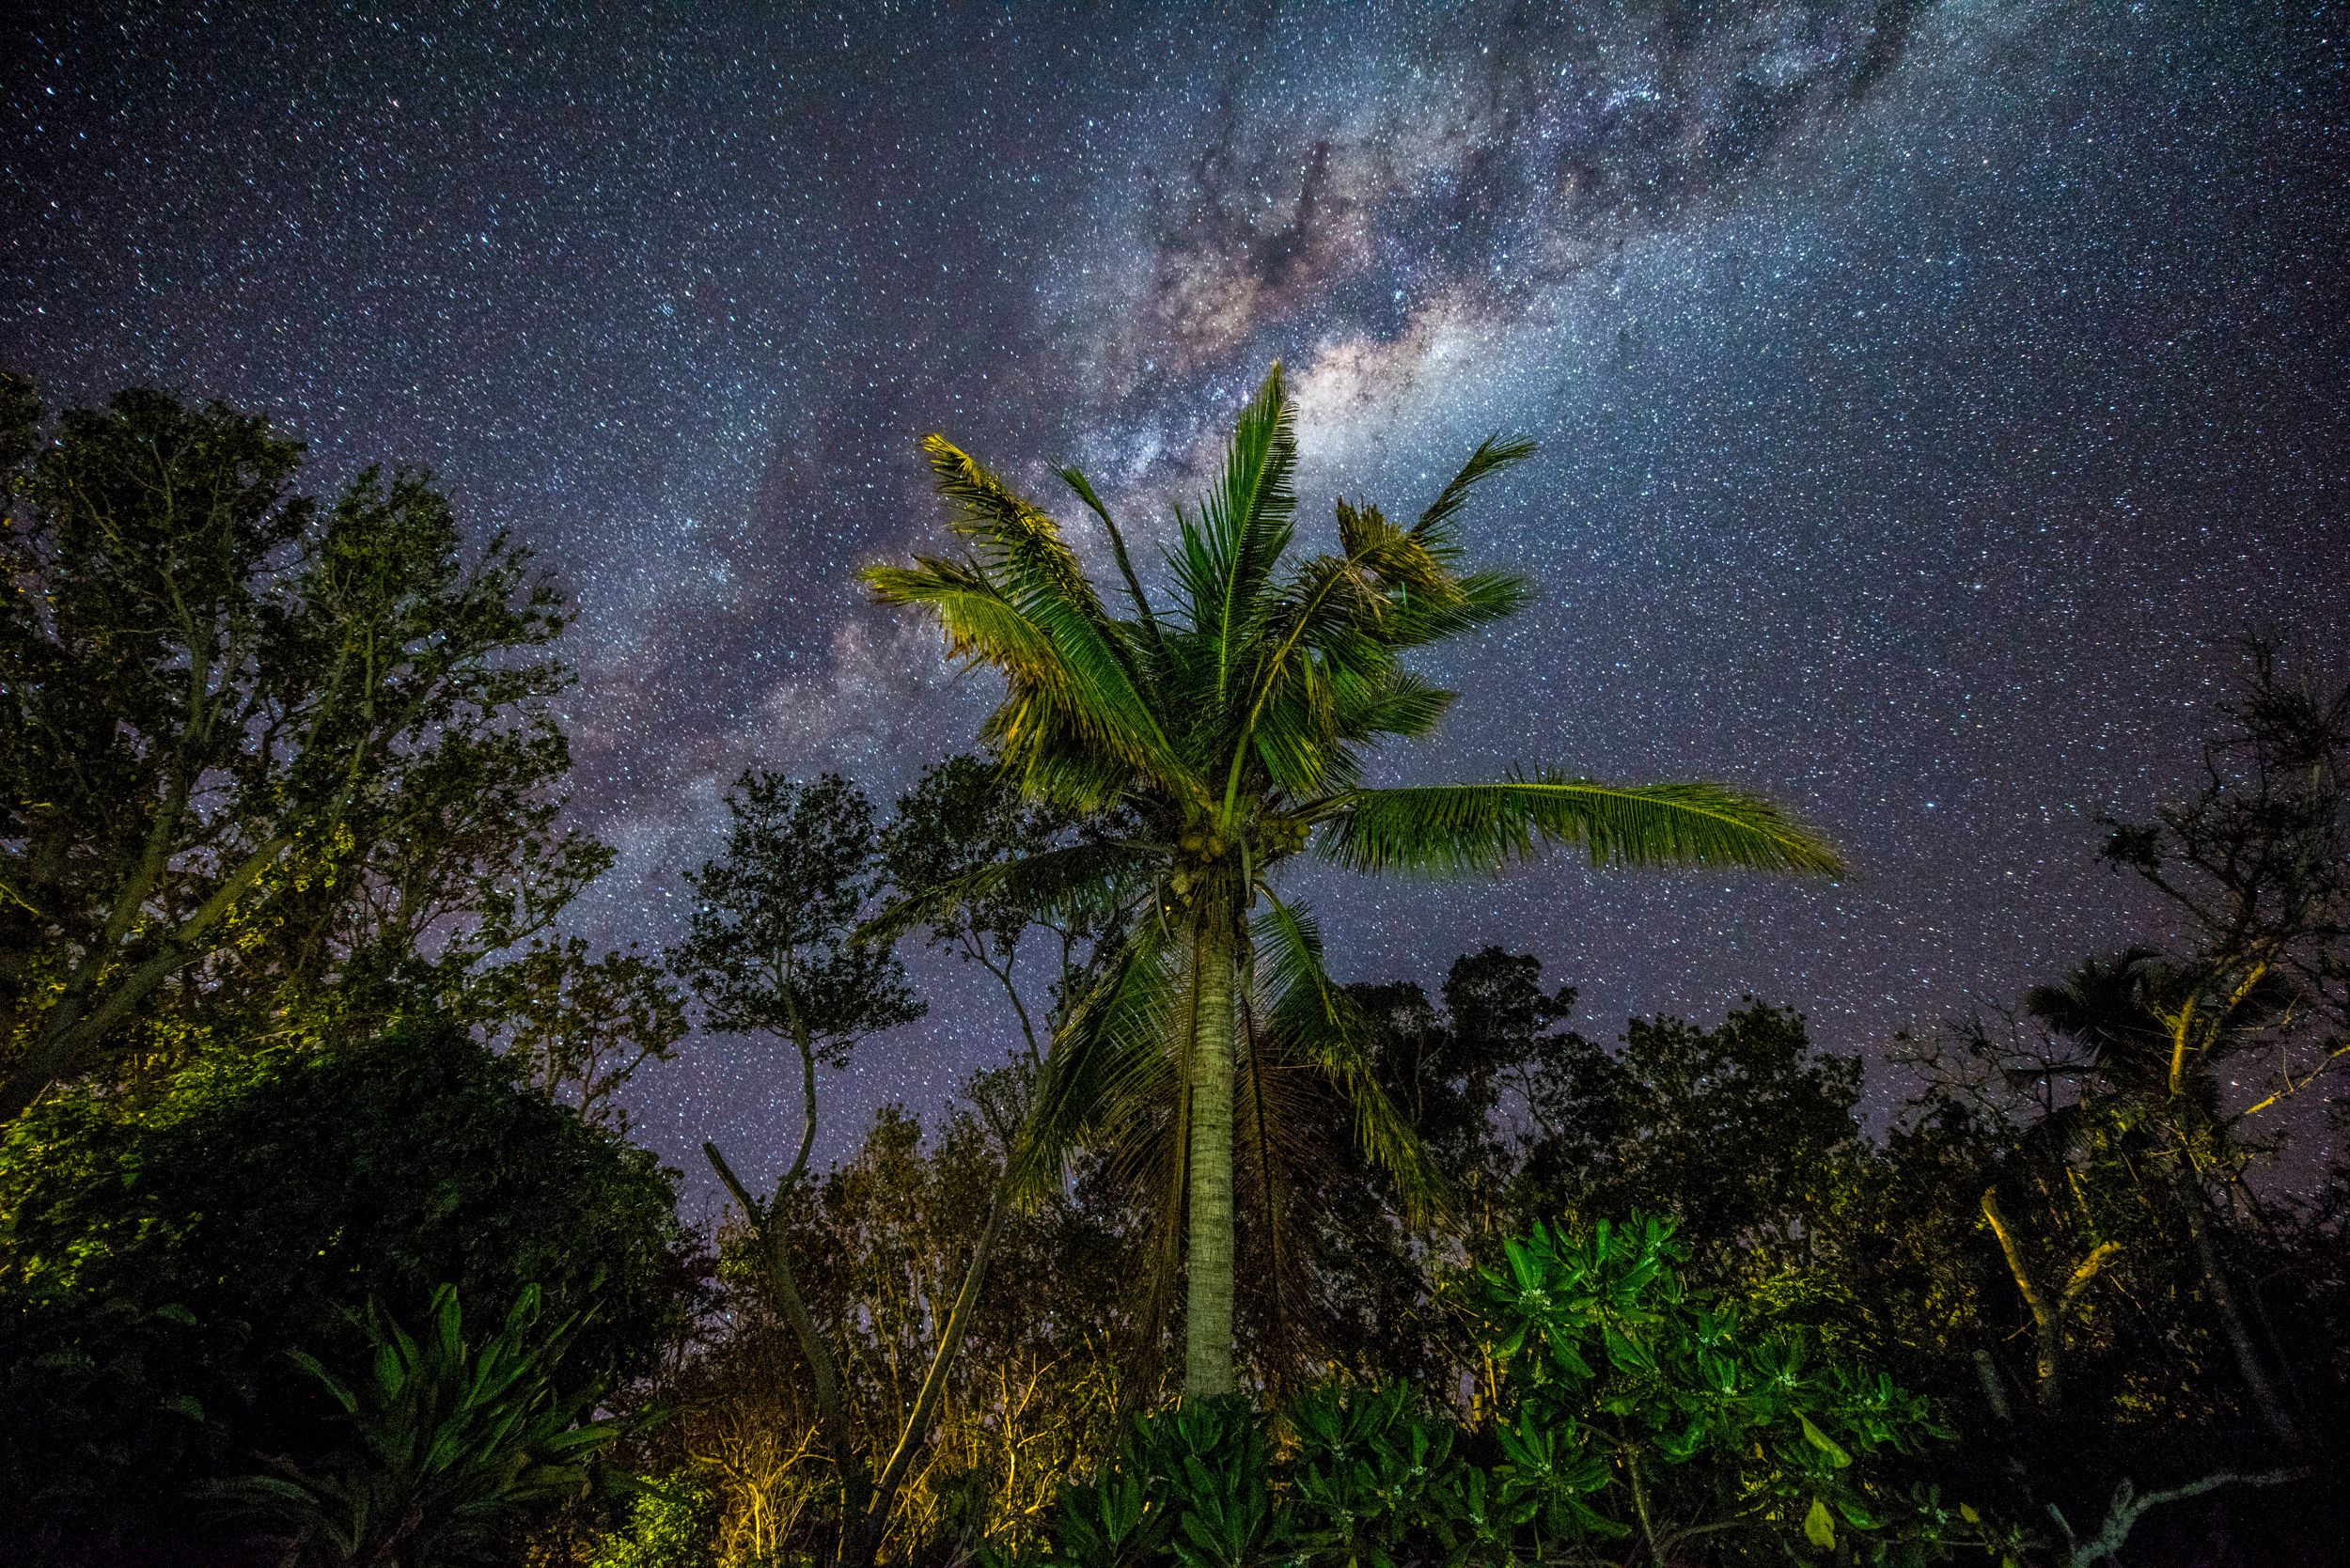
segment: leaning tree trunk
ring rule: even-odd
[[[1234,997],[1236,953],[1231,907],[1212,889],[1202,889],[1193,933],[1190,1038],[1190,1115],[1187,1199],[1185,1398],[1212,1398],[1234,1392],[1235,1215],[1233,1176]]]
[[[2256,1415],[2280,1445],[2288,1451],[2297,1451],[2302,1442],[2298,1429],[2280,1391],[2264,1368],[2229,1279],[2226,1268],[2210,1234],[2201,1187],[2179,1152],[2171,1168],[2171,1184],[2190,1231],[2200,1271]]]

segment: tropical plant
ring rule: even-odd
[[[1920,1564],[1969,1551],[1996,1560],[2019,1544],[2018,1535],[1916,1478],[1917,1461],[1950,1439],[1924,1402],[1871,1366],[1820,1356],[1799,1332],[1758,1325],[1735,1302],[1688,1288],[1671,1222],[1637,1216],[1624,1223],[1532,1231],[1509,1242],[1505,1267],[1465,1275],[1455,1298],[1477,1334],[1482,1366],[1480,1413],[1465,1432],[1426,1407],[1410,1386],[1325,1382],[1262,1421],[1239,1399],[1195,1400],[1139,1419],[1106,1466],[1063,1490],[1055,1539],[1031,1558],[1073,1568],[1240,1568],[1241,1564],[1390,1568],[1408,1563],[1695,1563],[1814,1560]]]
[[[1310,1560],[1341,1568],[1395,1568],[1416,1543],[1434,1532],[1455,1537],[1468,1510],[1464,1468],[1451,1458],[1456,1433],[1449,1423],[1429,1419],[1415,1389],[1402,1382],[1363,1388],[1330,1380],[1314,1388],[1286,1412],[1293,1438],[1288,1471],[1291,1509],[1299,1522],[1295,1537]]]
[[[1128,1432],[1114,1463],[1091,1478],[1065,1488],[1059,1501],[1059,1544],[1052,1559],[1080,1568],[1132,1568],[1170,1559],[1183,1568],[1231,1568],[1276,1560],[1292,1533],[1289,1515],[1274,1506],[1268,1443],[1255,1413],[1237,1396],[1186,1402],[1140,1417]]]
[[[324,1462],[306,1466],[280,1456],[272,1473],[243,1477],[216,1488],[219,1496],[275,1521],[291,1561],[391,1568],[428,1568],[482,1559],[536,1510],[587,1494],[600,1482],[626,1490],[626,1478],[602,1467],[597,1460],[624,1432],[621,1421],[592,1416],[603,1390],[592,1383],[558,1391],[554,1375],[576,1318],[541,1333],[537,1287],[525,1288],[496,1332],[477,1347],[464,1341],[456,1288],[444,1284],[432,1295],[420,1341],[386,1317],[372,1300],[366,1317],[371,1361],[365,1375],[346,1380],[298,1349],[290,1353],[339,1408],[350,1443]]]
[[[1364,1150],[1418,1200],[1434,1196],[1438,1182],[1366,1067],[1362,1015],[1326,974],[1311,913],[1277,893],[1279,868],[1309,845],[1352,870],[1436,874],[1497,870],[1551,843],[1581,847],[1595,864],[1738,866],[1832,874],[1838,862],[1825,844],[1771,804],[1716,783],[1611,785],[1533,768],[1484,784],[1381,788],[1363,782],[1373,745],[1430,734],[1455,698],[1404,666],[1407,653],[1499,620],[1525,603],[1528,587],[1510,572],[1467,568],[1461,515],[1479,485],[1532,454],[1529,442],[1488,439],[1410,525],[1393,524],[1376,508],[1337,503],[1339,550],[1292,561],[1296,450],[1292,409],[1277,365],[1237,421],[1216,485],[1194,513],[1178,509],[1174,609],[1153,608],[1107,508],[1075,468],[1060,476],[1104,528],[1131,614],[1111,611],[1055,522],[941,435],[925,447],[965,553],[865,572],[880,603],[922,607],[940,622],[949,652],[1000,672],[1008,691],[982,731],[1027,796],[1073,813],[1127,812],[1134,834],[989,866],[906,901],[897,918],[910,927],[942,907],[1010,892],[1031,905],[1079,904],[1117,910],[1128,933],[1118,960],[1072,1009],[1044,1073],[1023,1167],[1032,1192],[1050,1184],[1066,1151],[1113,1133],[1155,1137],[1163,1224],[1153,1294],[1170,1294],[1179,1256],[1185,1271],[1185,1390],[1196,1397],[1233,1391],[1237,1140],[1269,1233],[1279,1233],[1282,1072],[1309,1066],[1343,1089]]]
[[[1834,1547],[1841,1534],[1856,1533],[1867,1556],[1888,1548],[1984,1543],[1972,1507],[1945,1507],[1932,1491],[1905,1493],[1889,1482],[1886,1462],[1951,1439],[1925,1403],[1878,1371],[1821,1357],[1800,1331],[1756,1326],[1737,1301],[1690,1290],[1672,1221],[1637,1216],[1570,1231],[1541,1225],[1507,1245],[1504,1266],[1473,1273],[1461,1289],[1496,1376],[1487,1396],[1503,1457],[1493,1486],[1503,1506],[1532,1504],[1525,1522],[1541,1544],[1631,1539],[1643,1560],[1661,1564],[1769,1544]]]

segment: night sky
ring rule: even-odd
[[[429,463],[476,525],[522,536],[575,594],[577,818],[621,851],[576,920],[599,939],[664,942],[682,918],[682,870],[713,847],[724,784],[744,766],[850,770],[885,797],[969,736],[991,689],[943,666],[932,633],[861,604],[851,569],[943,538],[916,444],[938,429],[1046,497],[1052,463],[1084,465],[1135,533],[1158,540],[1248,390],[1277,354],[1295,378],[1310,542],[1337,494],[1417,509],[1481,434],[1522,430],[1544,453],[1488,495],[1483,554],[1540,581],[1535,607],[1432,667],[1467,694],[1449,731],[1389,767],[1397,778],[1475,777],[1518,760],[1619,777],[1719,776],[1783,797],[1848,850],[1853,875],[1835,886],[1541,868],[1497,885],[1355,886],[1310,874],[1342,977],[1438,976],[1454,953],[1501,941],[1583,987],[1587,1028],[1661,1008],[1711,1019],[1744,992],[1801,1007],[1826,1046],[1871,1051],[2158,926],[2093,855],[2098,811],[2138,812],[2185,785],[2242,630],[2271,629],[2340,664],[2350,562],[2350,18],[2335,6],[1888,4],[1872,6],[915,7],[80,5],[0,21],[0,358],[69,400],[150,379],[272,413],[310,442],[321,487],[376,458]],[[794,1090],[772,1051],[713,1038],[642,1085],[639,1131],[675,1160],[712,1134],[763,1167],[796,1130]],[[926,1109],[1008,1041],[1006,1012],[952,965],[921,965],[932,1018],[862,1047],[825,1147],[887,1097]]]

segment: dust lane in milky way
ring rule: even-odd
[[[851,771],[886,795],[968,734],[988,692],[943,667],[932,640],[856,604],[849,568],[938,536],[915,443],[938,428],[1043,493],[1049,463],[1076,460],[1148,537],[1210,461],[1217,431],[1277,354],[1295,377],[1311,518],[1338,493],[1409,506],[1487,431],[1524,430],[1545,446],[1485,513],[1486,552],[1541,581],[1539,605],[1436,672],[1468,693],[1454,727],[1398,776],[1467,776],[1522,760],[1622,776],[1716,774],[1779,794],[1849,847],[1855,874],[1832,888],[1717,878],[1597,878],[1562,865],[1489,887],[1355,890],[1308,875],[1346,969],[1425,975],[1487,940],[1538,951],[1599,1020],[1662,1007],[1710,1016],[1744,991],[1803,1007],[1825,1044],[1854,1050],[2019,987],[2142,926],[2125,890],[2092,864],[2096,812],[2140,810],[2187,776],[2236,631],[2267,627],[2337,657],[2345,645],[2350,114],[2340,15],[2184,5],[1277,8],[675,8],[651,18],[479,5],[25,12],[0,25],[0,359],[69,397],[153,378],[277,413],[334,475],[379,456],[429,463],[476,522],[526,538],[577,594],[579,817],[622,852],[579,918],[598,937],[662,942],[682,916],[677,870],[710,850],[725,782],[744,765]],[[772,1149],[795,1129],[777,1064],[740,1043],[711,1041],[646,1087],[643,1133],[673,1154],[708,1134]],[[927,964],[933,1016],[863,1053],[841,1124],[886,1097],[933,1105],[1001,1036],[969,977]]]

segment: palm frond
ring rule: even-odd
[[[1217,484],[1194,518],[1180,515],[1183,538],[1174,562],[1187,597],[1192,633],[1207,641],[1215,653],[1215,697],[1221,700],[1237,672],[1256,619],[1261,615],[1263,590],[1292,536],[1296,447],[1292,412],[1278,362],[1236,421]]]
[[[1334,723],[1340,737],[1356,742],[1385,735],[1407,739],[1423,737],[1435,729],[1460,694],[1439,687],[1410,671],[1395,668],[1377,681],[1334,680]]]
[[[1049,599],[1099,626],[1109,619],[1076,557],[1053,520],[941,434],[925,438],[923,447],[941,494],[950,504],[949,527],[971,542],[978,564],[1026,609]]]
[[[1309,911],[1267,895],[1265,911],[1251,924],[1256,949],[1256,988],[1264,999],[1269,1039],[1275,1049],[1311,1063],[1344,1099],[1352,1111],[1355,1135],[1364,1154],[1390,1177],[1408,1215],[1417,1221],[1443,1202],[1445,1185],[1413,1131],[1376,1080],[1371,1057],[1375,1028],[1355,999],[1331,980],[1323,966],[1320,931]]]
[[[1476,487],[1482,481],[1533,456],[1537,448],[1531,440],[1496,435],[1484,440],[1413,525],[1411,532],[1442,558],[1456,548],[1449,526]]]
[[[1011,603],[975,562],[918,555],[912,567],[879,565],[866,567],[859,574],[878,604],[927,608],[940,623],[949,657],[986,665],[1038,685],[1067,692],[1071,685],[1065,663],[1046,632]]]
[[[995,496],[994,510],[965,499],[959,531],[974,534],[973,514],[984,517],[995,561],[917,557],[913,566],[870,566],[860,574],[879,604],[925,607],[938,619],[950,655],[1001,670],[1012,687],[1007,707],[992,723],[998,742],[1017,762],[1038,735],[1056,730],[1105,749],[1129,767],[1179,795],[1199,791],[1175,754],[1133,669],[1131,654],[1049,523],[941,439],[939,448],[933,460],[960,477],[954,481],[967,495]],[[1013,580],[1026,581],[1026,589],[1012,591]]]
[[[1103,525],[1111,544],[1114,557],[1140,622],[1154,647],[1163,641],[1160,627],[1132,563],[1123,536],[1085,474],[1072,464],[1055,471]]]
[[[1091,732],[1047,693],[1014,681],[1005,698],[980,726],[980,743],[997,750],[1026,797],[1081,814],[1111,808],[1136,785],[1137,771],[1114,748],[1097,744]],[[1155,776],[1144,773],[1142,778],[1155,782]]]
[[[1382,621],[1382,636],[1388,648],[1399,651],[1428,646],[1473,632],[1514,614],[1529,599],[1533,586],[1522,576],[1499,570],[1484,570],[1463,574],[1453,580],[1455,593],[1443,599],[1400,595]]]
[[[1073,1155],[1101,1139],[1105,1130],[1133,1120],[1134,1108],[1164,1100],[1178,985],[1164,922],[1148,918],[1132,922],[1126,940],[1091,986],[1073,1001],[1055,1035],[1036,1088],[1029,1117],[1011,1156],[1010,1178],[1015,1200],[1032,1207],[1064,1177]]]
[[[1329,802],[1319,842],[1326,855],[1355,870],[1447,874],[1500,869],[1511,862],[1532,858],[1547,844],[1582,846],[1594,865],[1734,867],[1840,875],[1842,865],[1831,847],[1768,800],[1713,782],[1615,785],[1546,774],[1493,783],[1358,790]]]

